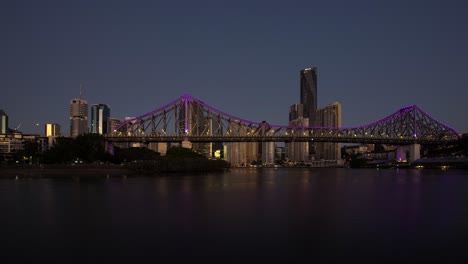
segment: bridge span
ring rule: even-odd
[[[423,144],[442,144],[456,141],[460,136],[456,130],[436,120],[416,105],[405,107],[386,117],[370,124],[352,127],[313,127],[274,125],[264,122],[255,122],[233,116],[217,109],[187,94],[185,94],[171,102],[148,113],[126,120],[115,128],[113,132],[106,135],[107,142],[180,142],[184,141],[197,142],[309,142],[366,143],[400,145]]]

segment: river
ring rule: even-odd
[[[15,261],[42,262],[53,260],[67,263],[75,260],[81,262],[101,261],[155,262],[162,259],[166,263],[197,260],[210,263],[278,262],[287,263],[385,263],[428,263],[468,263],[468,170],[365,169],[327,168],[314,169],[300,168],[288,169],[284,168],[242,169],[206,174],[175,174],[159,177],[135,177],[35,179],[0,179],[0,247],[2,258]]]

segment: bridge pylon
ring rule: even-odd
[[[418,159],[420,159],[420,144],[414,143],[415,144],[407,145],[401,145],[397,147],[397,161],[402,162],[406,162],[411,163]]]

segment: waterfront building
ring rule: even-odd
[[[23,150],[25,142],[37,141],[39,135],[29,135],[23,134],[19,132],[14,132],[6,134],[0,134],[0,161],[7,160],[11,160],[14,158],[15,154]]]
[[[229,162],[231,166],[235,167],[240,166],[245,166],[245,160],[243,159],[241,142],[229,142],[224,144],[224,157],[225,161]]]
[[[231,164],[231,166],[237,167],[238,166],[247,166],[253,163],[258,161],[258,149],[259,143],[255,142],[229,142],[224,144],[224,159]]]
[[[113,118],[109,117],[108,120],[107,125],[108,125],[107,129],[107,133],[111,133],[115,131],[113,130],[122,123],[122,120],[117,118]]]
[[[160,153],[161,156],[166,156],[168,148],[168,143],[166,142],[150,142],[149,141],[148,146],[149,149],[154,151]]]
[[[285,147],[276,146],[278,147],[276,147],[275,158],[277,160],[281,160],[281,161],[285,159],[286,154]]]
[[[72,99],[70,102],[70,136],[75,137],[82,134],[88,133],[88,102],[80,98],[78,99]]]
[[[186,117],[179,120],[177,125],[178,127],[179,133],[189,135],[213,135],[213,126],[215,125],[213,120],[207,116],[204,110],[204,107],[198,103],[194,102],[189,102],[188,104],[183,106],[179,108],[179,116]],[[207,157],[211,157],[213,152],[213,144],[210,142],[206,143],[194,142],[194,143],[186,141],[184,144],[185,146],[190,148],[194,151],[202,154]]]
[[[187,133],[191,135],[213,135],[213,120],[206,117],[205,115],[203,106],[197,103],[191,103],[189,109],[189,116],[187,121],[189,122],[187,125],[188,129]],[[192,150],[193,150],[207,157],[211,157],[213,152],[212,147],[213,144],[211,142],[203,143],[197,142],[192,144]]]
[[[45,126],[45,137],[40,139],[39,141],[41,152],[42,152],[51,148],[55,143],[55,138],[61,136],[60,125],[55,123],[46,123]]]
[[[0,109],[0,134],[7,134],[9,133],[8,122],[8,116],[4,111]]]
[[[342,123],[342,108],[340,103],[334,102],[317,111],[316,125],[322,127],[332,127],[337,128],[341,127]],[[337,160],[341,159],[341,144],[337,143],[323,142],[315,142],[316,159],[321,160]]]
[[[288,142],[287,145],[287,155],[289,160],[293,162],[305,162],[309,160],[309,142]],[[295,104],[290,107],[289,115],[289,119],[288,126],[309,127],[309,119],[304,117],[304,109],[303,104]],[[300,129],[292,132],[300,133]]]
[[[45,134],[44,132],[45,137],[54,137],[61,136],[60,127],[60,125],[55,123],[46,123],[45,126]]]
[[[110,117],[110,109],[108,105],[104,104],[93,104],[91,107],[91,133],[95,133],[103,135],[108,133],[108,121]]]
[[[275,162],[275,151],[276,145],[275,147],[275,142],[262,142],[262,164],[265,165],[273,165]]]
[[[259,161],[258,155],[259,149],[259,142],[229,142],[224,144],[224,159],[232,165],[230,166],[247,166],[255,162]],[[239,123],[231,125],[230,129],[236,133],[240,133],[242,135],[247,135],[246,129],[242,127],[243,126]]]

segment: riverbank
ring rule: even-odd
[[[135,175],[135,172],[123,165],[109,164],[89,164],[67,165],[55,164],[49,165],[27,165],[18,165],[0,166],[0,178],[59,178],[82,177],[115,177]]]
[[[119,165],[120,164],[26,164],[20,164],[0,165],[0,178],[13,178],[17,179],[24,178],[64,178],[87,177],[93,178],[108,177],[114,177],[153,176],[164,175],[174,173],[198,173],[222,171],[227,169],[227,163],[220,160],[213,160],[189,158],[180,158],[176,159],[162,159],[155,161],[137,161]]]

